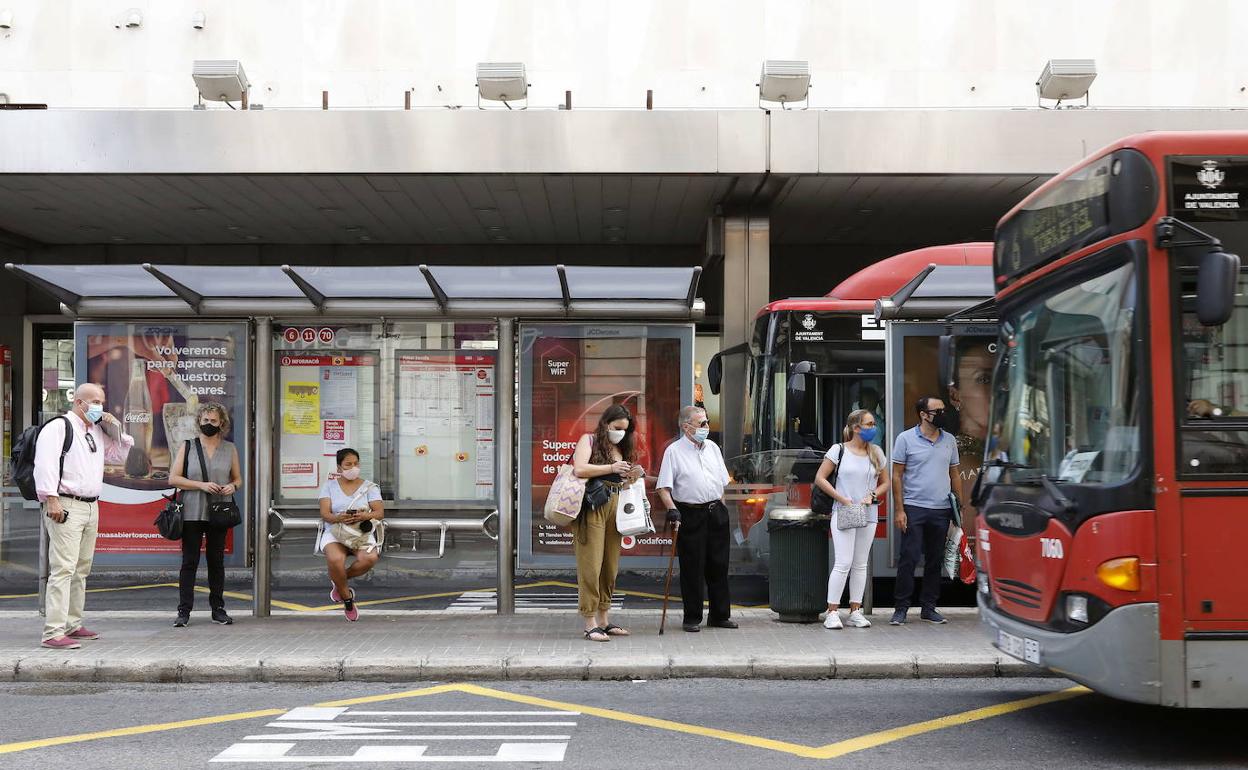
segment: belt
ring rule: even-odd
[[[95,503],[100,498],[96,497],[85,497],[66,493],[62,493],[58,495],[58,497],[71,499],[85,503]]]
[[[712,506],[720,503],[720,501],[713,501],[705,503],[688,503],[677,501],[675,501],[677,506],[697,510],[707,510]]]

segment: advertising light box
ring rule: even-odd
[[[681,406],[691,402],[693,390],[693,327],[684,325],[568,325],[521,325],[520,330],[520,375],[518,465],[518,550],[520,567],[573,568],[573,529],[560,528],[545,522],[542,511],[548,491],[560,465],[569,462],[579,437],[593,431],[602,413],[613,404],[624,404],[635,417],[640,464],[645,468],[647,487],[658,533],[623,539],[621,568],[663,567],[671,546],[671,534],[663,530],[662,509],[654,484],[665,447],[677,434],[677,416]]]

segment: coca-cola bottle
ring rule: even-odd
[[[126,464],[127,475],[143,477],[151,471],[150,459],[153,433],[151,399],[147,384],[145,367],[142,359],[135,358],[132,363],[132,367],[123,414],[124,430],[134,438],[134,445]]]

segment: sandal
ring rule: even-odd
[[[626,629],[614,624],[609,624],[602,628],[602,631],[609,636],[628,636],[632,634]]]
[[[606,630],[601,628],[596,627],[583,632],[586,640],[598,642],[607,642],[611,640]],[[595,638],[595,634],[600,636],[603,638]]]

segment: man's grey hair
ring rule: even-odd
[[[683,425],[691,421],[695,415],[700,413],[705,414],[705,409],[695,406],[689,405],[681,408],[678,417],[678,424]]]

